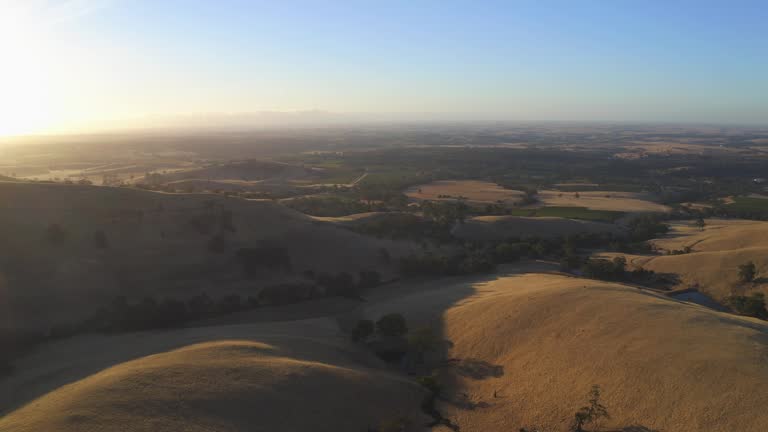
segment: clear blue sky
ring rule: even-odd
[[[764,1],[450,1],[328,1],[76,0],[68,2],[49,1],[37,15],[47,14],[46,33],[57,45],[56,52],[73,52],[56,67],[66,72],[54,85],[56,114],[70,117],[72,124],[154,115],[273,110],[319,110],[349,113],[429,113],[446,118],[532,120],[612,120],[768,123],[768,4]]]

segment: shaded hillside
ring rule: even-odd
[[[257,160],[240,161],[214,164],[207,166],[172,172],[153,176],[152,182],[162,183],[173,182],[183,180],[230,180],[243,181],[286,180],[309,177],[313,174],[313,169],[278,162]]]
[[[394,264],[382,259],[382,249],[387,249],[393,258],[410,250],[407,244],[365,237],[333,225],[315,220],[270,201],[246,200],[206,194],[164,194],[131,189],[49,184],[0,183],[0,269],[3,277],[0,282],[6,295],[0,304],[0,327],[44,326],[85,316],[117,295],[139,298],[146,295],[188,297],[204,291],[214,296],[232,293],[253,294],[266,285],[301,279],[305,271],[335,273],[344,271],[354,275],[363,270],[377,270],[386,278],[394,274]],[[237,252],[242,248],[257,249],[257,255],[282,257],[281,263],[263,262],[246,269]]]
[[[470,219],[455,227],[452,234],[457,237],[465,240],[482,241],[491,241],[514,237],[520,238],[533,237],[554,237],[565,236],[583,233],[617,233],[621,230],[617,225],[605,223],[552,217],[488,216],[478,216]]]
[[[13,379],[0,382],[3,396],[14,394],[12,399],[0,397],[6,405],[40,397],[0,419],[0,430],[20,432],[159,431],[305,431],[309,430],[358,432],[404,415],[418,419],[418,406],[423,392],[419,386],[403,377],[379,370],[376,359],[336,335],[335,324],[330,320],[323,319],[302,322],[204,328],[104,337],[80,337],[51,344],[25,361]],[[78,354],[98,348],[92,357]],[[54,356],[58,359],[54,365],[46,359]]]

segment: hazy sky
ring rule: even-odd
[[[0,134],[98,128],[135,124],[137,119],[206,113],[246,113],[262,111],[315,110],[406,118],[411,113],[430,118],[513,120],[639,120],[768,123],[768,3],[764,1],[628,1],[617,0],[587,1],[392,1],[78,0],[62,1],[0,0]]]

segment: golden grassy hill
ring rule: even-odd
[[[489,216],[479,216],[468,219],[464,224],[457,225],[451,233],[456,237],[467,240],[480,241],[497,240],[512,237],[553,237],[584,233],[616,232],[620,229],[613,224],[552,217]]]
[[[466,431],[501,431],[536,425],[547,430],[566,430],[574,412],[585,404],[590,385],[599,384],[612,419],[604,425],[611,431],[634,425],[656,430],[681,432],[716,431],[768,431],[768,415],[764,408],[768,402],[768,361],[768,326],[762,321],[725,314],[618,284],[555,275],[527,274],[475,282],[465,279],[440,283],[405,296],[370,306],[366,313],[372,317],[395,311],[403,312],[412,323],[433,324],[451,343],[447,356],[454,359],[453,366],[440,369],[440,378],[448,390],[449,401],[439,403],[439,409]]]
[[[670,208],[661,204],[654,202],[655,198],[652,194],[643,193],[612,191],[592,191],[566,192],[554,190],[543,190],[538,193],[537,197],[541,205],[548,206],[567,206],[584,207],[594,210],[601,210],[642,213],[643,212],[669,212]]]
[[[694,226],[692,221],[677,222],[670,225],[672,229],[667,237],[652,241],[662,252],[684,249],[687,245],[692,248],[692,252],[684,255],[640,256],[628,256],[628,261],[635,266],[640,266],[657,272],[678,274],[680,278],[682,287],[698,285],[699,289],[717,299],[722,299],[734,293],[741,294],[753,290],[768,291],[768,223],[759,221],[708,219],[703,231]],[[738,282],[738,266],[751,260],[755,263],[758,271],[757,283],[744,285]]]
[[[322,319],[302,322],[216,327],[98,337],[81,337],[48,345],[29,358],[23,359],[15,376],[10,380],[0,381],[1,401],[17,402],[38,394],[42,395],[0,419],[0,430],[11,432],[182,431],[199,432],[309,431],[363,431],[384,421],[403,416],[417,418],[423,390],[411,380],[380,370],[378,360],[339,337],[331,320]],[[56,356],[56,362],[44,361],[45,356]]]
[[[376,269],[389,278],[396,270],[395,265],[382,260],[381,248],[387,249],[393,258],[411,252],[408,244],[366,237],[304,215],[271,201],[231,198],[210,194],[165,194],[134,189],[54,184],[0,183],[0,287],[6,295],[0,302],[0,328],[24,325],[33,319],[45,325],[93,313],[95,304],[100,305],[119,294],[135,297],[147,295],[188,297],[204,291],[213,296],[237,292],[249,296],[265,285],[298,279],[305,270],[334,273],[344,271],[354,274],[361,270]],[[246,279],[234,253],[240,248],[263,245],[284,249],[291,259],[293,273],[265,269],[259,277]],[[59,225],[65,233],[65,239],[55,244],[45,239],[47,230],[53,224]],[[218,235],[224,238],[223,251],[211,252],[208,244]],[[98,248],[93,240],[97,231],[104,232],[108,248]]]
[[[409,198],[419,200],[455,200],[460,197],[464,197],[468,203],[479,204],[492,204],[497,203],[512,204],[520,200],[523,196],[523,192],[514,190],[506,189],[494,183],[475,180],[442,180],[411,187],[404,192]]]

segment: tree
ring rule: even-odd
[[[359,277],[358,286],[362,289],[374,288],[378,286],[381,282],[381,276],[379,272],[372,270],[367,270],[359,272]]]
[[[737,313],[762,319],[768,318],[768,310],[766,309],[765,298],[764,294],[760,292],[756,292],[748,296],[732,296],[727,299],[729,304]]]
[[[374,332],[374,322],[371,320],[359,320],[357,324],[352,331],[352,340],[356,342],[360,341],[364,341],[371,336]]]
[[[626,271],[626,266],[627,262],[625,256],[618,256],[614,257],[612,261],[615,275],[619,278],[623,276]]]
[[[65,242],[67,238],[67,233],[61,225],[55,223],[49,225],[46,230],[45,235],[47,241],[52,244],[61,244]]]
[[[738,275],[740,283],[748,283],[753,282],[755,278],[757,273],[755,264],[751,261],[744,264],[738,266],[739,270]]]
[[[376,330],[379,335],[387,337],[396,337],[405,335],[408,331],[405,319],[400,313],[391,313],[381,317],[376,323]]]
[[[342,272],[331,278],[329,290],[330,293],[336,295],[349,298],[359,298],[359,291],[358,287],[355,283],[352,275],[346,272]]]
[[[600,403],[600,398],[601,394],[599,385],[593,385],[589,393],[589,405],[580,408],[574,415],[574,420],[570,429],[571,432],[585,432],[584,426],[589,425],[594,425],[593,430],[599,429],[600,425],[600,421],[604,418],[609,420],[610,416],[606,407]]]
[[[109,247],[109,243],[105,233],[101,230],[94,231],[94,235],[93,239],[95,247],[99,248],[100,249],[105,249]]]
[[[209,252],[216,253],[222,253],[226,251],[228,244],[227,240],[223,234],[220,232],[210,238],[207,243],[207,248]]]
[[[440,345],[440,339],[431,327],[423,327],[409,333],[408,340],[410,346],[415,352],[417,356],[417,363],[424,363],[424,354],[429,351],[434,351],[438,349]]]
[[[388,250],[387,249],[383,247],[379,249],[379,258],[383,263],[388,264],[391,262],[391,256]]]

